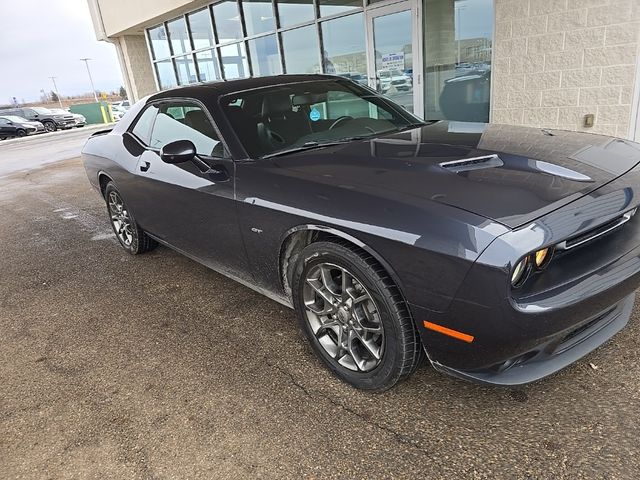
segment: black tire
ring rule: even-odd
[[[25,130],[24,130],[21,129],[16,132],[18,137],[23,137],[27,134]]]
[[[357,388],[375,392],[380,392],[391,388],[399,381],[409,376],[418,367],[425,355],[419,337],[404,301],[398,289],[386,271],[369,255],[364,254],[345,242],[317,242],[306,246],[298,256],[292,279],[292,289],[293,301],[301,326],[313,349],[329,369],[342,380]],[[373,301],[379,322],[383,328],[383,335],[378,363],[371,371],[355,371],[340,364],[322,345],[314,333],[305,303],[305,284],[310,274],[321,265],[334,265],[344,269],[352,279],[356,280]]]
[[[109,220],[115,235],[122,247],[129,253],[133,255],[141,254],[152,250],[157,247],[158,243],[144,232],[137,224],[132,214],[127,208],[125,203],[113,182],[108,182],[104,191],[104,196],[109,216]],[[121,211],[126,218],[129,227],[124,235],[123,230],[119,231],[118,224],[119,220],[114,220],[112,213],[115,213],[109,201],[113,199],[113,195],[117,196],[120,200],[123,208]]]
[[[43,124],[46,132],[53,132],[57,130],[57,127],[55,123],[51,121],[44,121]]]

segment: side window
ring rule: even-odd
[[[152,105],[147,107],[141,115],[136,121],[131,131],[136,137],[146,145],[150,145],[151,129],[158,110],[157,106]]]
[[[207,115],[201,107],[193,103],[176,101],[162,104],[153,127],[150,146],[159,149],[168,143],[179,140],[189,140],[194,143],[197,153],[203,155],[220,157],[224,156],[224,148]]]
[[[0,118],[0,125],[6,125],[8,124],[8,120],[4,119],[5,118]]]

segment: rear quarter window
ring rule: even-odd
[[[146,145],[150,145],[151,131],[158,109],[156,105],[149,105],[137,119],[130,131],[142,142]]]

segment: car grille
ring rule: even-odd
[[[390,82],[392,83],[390,84],[395,85],[402,85],[406,83],[406,80],[394,80]]]

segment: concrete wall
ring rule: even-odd
[[[496,16],[493,71],[492,122],[580,130],[632,138],[635,134],[635,127],[632,123],[632,112],[637,106],[638,100],[634,98],[640,48],[640,0],[495,0],[495,12]],[[582,127],[584,114],[595,114],[595,125],[591,128]]]
[[[141,34],[144,28],[148,27],[197,8],[210,2],[211,0],[127,0],[89,0],[89,4],[96,3],[102,17],[102,22],[106,36],[111,37],[124,34]]]
[[[120,56],[120,62],[123,73],[123,77],[126,77],[127,89],[130,98],[136,101],[145,96],[157,91],[152,64],[148,52],[146,40],[144,35],[124,35],[116,38],[116,46]]]

